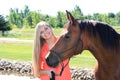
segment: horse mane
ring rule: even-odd
[[[104,44],[102,45],[106,48],[109,48],[118,49],[120,44],[119,39],[120,41],[120,34],[117,33],[110,25],[100,22],[96,22],[96,24],[92,23],[94,22],[88,21],[80,21],[80,25],[79,23],[80,29],[82,31],[87,30],[87,32],[95,37],[97,36],[95,35],[99,35],[102,43]]]

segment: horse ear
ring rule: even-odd
[[[67,21],[68,19],[73,25],[74,23],[74,18],[71,14],[71,13],[66,10],[67,17]]]

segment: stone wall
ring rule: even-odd
[[[80,68],[76,69],[76,68],[73,69],[71,68],[72,79],[75,80],[94,80],[95,78],[94,77],[93,70],[86,69],[84,68]]]
[[[27,76],[34,77],[31,69],[32,68],[31,65],[32,65],[31,62],[20,62],[12,60],[0,59],[0,74],[4,74],[2,75],[7,74],[8,75],[12,74],[22,76]],[[74,80],[94,80],[93,70],[92,72],[92,70],[84,69],[79,68],[81,69],[72,68],[71,66],[71,70],[72,78]]]

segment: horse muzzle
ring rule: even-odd
[[[46,57],[46,61],[47,65],[54,68],[58,66],[59,63],[59,59],[55,56],[51,54],[53,53],[51,53]]]

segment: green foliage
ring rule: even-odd
[[[113,13],[108,13],[108,18],[115,18],[115,14]]]
[[[62,16],[60,12],[59,11],[57,17],[58,21],[58,25],[56,26],[62,27],[63,26],[62,23]]]
[[[61,29],[63,27],[66,20],[66,17],[64,17],[66,14],[62,12],[59,11],[57,14],[57,27],[58,25]]]
[[[47,19],[46,17],[46,21],[54,28],[57,28],[58,22],[57,24],[57,19],[54,17],[48,17]]]
[[[82,12],[80,8],[78,8],[80,7],[76,5],[73,11],[72,12],[73,16],[78,19],[84,20],[84,17]]]
[[[36,11],[31,11],[27,5],[26,5],[23,10],[19,10],[18,8],[12,9],[11,7],[10,12],[10,13],[7,18],[8,19],[11,26],[13,27],[13,25],[16,25],[18,29],[19,28],[34,28],[38,22],[42,21],[43,20],[47,21],[53,28],[63,28],[63,27],[66,22],[66,13],[64,12],[58,11],[56,16],[51,16],[47,14],[41,14],[40,10]],[[120,12],[119,12],[115,14],[111,12],[112,13],[105,14],[95,13],[92,15],[88,14],[90,15],[84,15],[82,11],[79,6],[76,5],[73,10],[70,11],[73,15],[75,18],[82,20],[95,20],[107,23],[111,25],[112,26],[120,26]]]
[[[116,15],[117,25],[120,25],[120,13],[119,11]]]
[[[2,36],[4,36],[4,32],[10,30],[11,30],[11,28],[8,21],[6,20],[5,19],[1,14],[0,17],[0,31],[2,31]]]
[[[23,17],[22,16],[24,15],[20,14],[19,15],[18,8],[14,9],[11,8],[10,11],[10,13],[8,17],[9,19],[9,21],[11,25],[15,25],[19,28],[22,28],[23,24]]]

